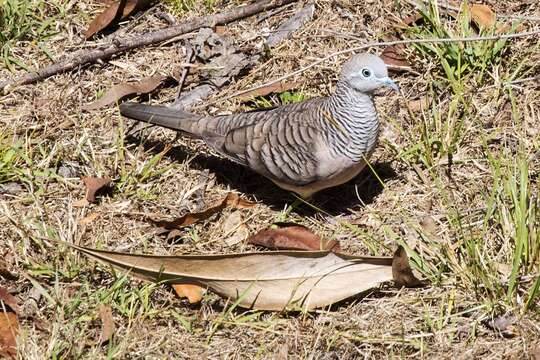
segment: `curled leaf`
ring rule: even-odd
[[[416,278],[411,269],[405,249],[403,247],[399,247],[396,251],[393,258],[392,263],[392,272],[394,281],[397,286],[413,287],[422,286],[423,282]]]
[[[202,300],[203,294],[203,289],[201,286],[193,284],[173,284],[172,286],[175,291],[179,297],[183,297],[187,298],[190,304],[194,304],[198,303]]]
[[[111,183],[111,179],[108,177],[101,178],[99,177],[83,177],[82,180],[86,188],[86,193],[85,197],[88,202],[93,203],[96,201],[96,194]]]
[[[471,14],[472,19],[479,27],[484,28],[491,28],[495,24],[496,18],[495,14],[488,5],[480,4],[471,4],[469,7]]]

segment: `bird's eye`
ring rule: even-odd
[[[369,69],[365,68],[361,70],[361,73],[363,77],[368,78],[371,76],[371,71]]]

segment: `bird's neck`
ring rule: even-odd
[[[379,121],[372,97],[370,94],[360,92],[341,82],[338,82],[334,94],[329,97],[327,103],[327,111],[332,117],[323,116],[325,121],[330,121],[333,128],[329,133],[329,144],[337,153],[343,153],[354,161],[359,161],[364,160],[372,152],[376,145],[379,131]]]

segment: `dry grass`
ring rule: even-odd
[[[352,182],[318,195],[312,203],[324,211],[314,211],[307,204],[290,209],[294,198],[253,173],[213,156],[197,141],[177,137],[170,131],[155,128],[133,131],[115,107],[85,113],[80,107],[114,84],[151,75],[177,73],[183,61],[180,44],[144,48],[119,56],[106,65],[94,65],[16,90],[0,98],[0,187],[22,185],[17,193],[0,195],[0,252],[13,271],[21,276],[17,282],[0,281],[24,303],[19,348],[20,359],[61,358],[287,358],[345,359],[350,358],[528,358],[539,337],[538,295],[540,227],[538,216],[540,91],[537,80],[503,87],[504,82],[540,74],[539,37],[509,41],[500,55],[489,61],[482,80],[477,69],[451,81],[442,67],[440,55],[409,46],[409,59],[417,73],[394,74],[404,96],[391,94],[376,99],[383,122],[380,145],[373,158],[373,167],[384,185],[368,170]],[[339,239],[345,251],[360,254],[389,254],[397,243],[407,244],[420,270],[432,283],[425,289],[380,288],[364,297],[309,314],[291,314],[230,310],[228,302],[208,293],[200,306],[188,305],[165,286],[141,283],[116,274],[66,249],[41,239],[49,237],[106,249],[159,254],[248,251],[249,244],[225,245],[222,226],[230,210],[192,228],[180,239],[171,243],[153,235],[151,227],[142,220],[141,212],[174,217],[217,199],[232,189],[259,203],[255,208],[241,211],[251,234],[277,220],[301,222],[328,237]],[[353,19],[341,15],[333,2],[318,1],[315,20],[275,49],[268,60],[195,110],[204,113],[236,112],[246,108],[238,101],[219,102],[225,96],[290,72],[328,54],[357,44],[347,33],[362,39],[384,39],[394,32],[392,24],[412,13],[412,7],[397,8],[394,2],[356,1],[340,1]],[[56,34],[42,41],[54,59],[82,45],[80,35],[97,8],[81,2],[58,3],[61,9],[50,5],[47,13],[56,19]],[[302,81],[301,91],[309,97],[329,94],[344,56],[308,70],[295,80]],[[262,29],[274,27],[296,8],[292,7],[257,24],[253,18],[227,26],[226,33],[244,48],[260,44]],[[116,181],[114,191],[96,204],[77,209],[73,204],[85,195],[80,176],[109,175]],[[12,44],[12,55],[31,68],[46,64],[49,56],[29,37]],[[112,306],[117,328],[113,341],[106,345],[96,345],[100,330],[98,307],[102,303]],[[172,5],[158,5],[119,30],[134,33],[166,25],[155,14]],[[525,1],[506,6],[490,1],[497,13],[538,16],[538,5]],[[420,112],[408,111],[409,100],[424,96],[434,99],[432,106]],[[164,88],[149,96],[154,103],[167,103],[174,97],[176,88]],[[488,322],[497,317],[517,320],[503,332],[491,328]],[[154,165],[147,166],[167,142],[174,147]],[[207,12],[207,3],[193,7],[191,14]],[[93,213],[99,214],[90,224],[81,224],[81,220]],[[443,27],[458,28],[454,20],[443,19]],[[0,69],[0,77],[13,75],[7,68]],[[532,29],[539,24],[524,22],[522,27]],[[201,181],[207,168],[211,179]]]

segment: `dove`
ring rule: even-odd
[[[334,92],[330,95],[272,108],[264,108],[248,112],[216,116],[204,116],[164,106],[155,106],[129,102],[120,104],[120,113],[125,117],[175,130],[189,136],[201,139],[211,148],[224,157],[249,168],[255,172],[272,180],[277,186],[297,194],[305,199],[324,189],[340,185],[354,178],[364,167],[377,144],[380,123],[373,99],[374,91],[384,86],[397,91],[399,87],[389,78],[385,62],[376,55],[365,53],[352,56],[342,67]]]

